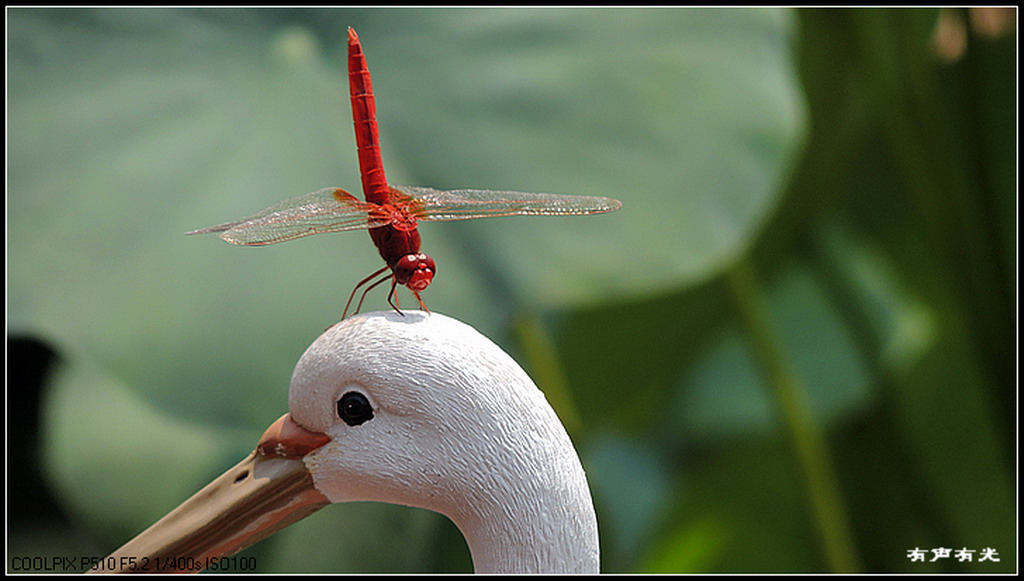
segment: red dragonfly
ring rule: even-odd
[[[385,177],[380,151],[375,103],[370,75],[358,36],[348,28],[348,60],[350,92],[362,185],[365,201],[361,201],[341,188],[329,187],[281,202],[245,219],[193,231],[186,234],[218,233],[226,242],[242,245],[266,245],[320,233],[362,229],[367,229],[386,265],[358,283],[346,303],[343,319],[358,289],[370,283],[364,290],[355,312],[359,310],[367,293],[382,282],[392,280],[387,302],[401,314],[395,295],[396,285],[405,285],[414,295],[423,309],[428,310],[419,294],[429,286],[436,272],[435,260],[420,251],[420,238],[417,228],[417,221],[436,221],[519,215],[578,215],[609,212],[620,208],[621,202],[611,198],[465,189],[446,191],[423,187],[389,186]]]

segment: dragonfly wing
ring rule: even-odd
[[[453,190],[438,190],[431,188],[411,186],[394,186],[393,192],[407,197],[396,201],[408,208],[410,213],[420,220],[436,221],[519,215],[541,216],[580,215],[610,212],[621,208],[621,202],[612,198],[529,193],[521,192],[465,189]]]
[[[281,242],[320,233],[372,228],[382,226],[385,222],[371,220],[370,213],[377,206],[357,199],[341,188],[325,188],[315,192],[280,202],[242,220],[192,231],[186,234],[220,233],[221,238],[230,243],[242,245],[263,245]]]

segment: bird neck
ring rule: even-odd
[[[466,537],[476,573],[599,573],[599,557],[597,522],[584,470],[564,430],[553,440],[549,434],[540,454],[536,446],[525,445],[508,450],[496,450],[496,465],[491,477],[474,488],[474,496],[445,511]]]
[[[539,573],[550,574],[573,573],[599,573],[596,523],[591,506],[589,511],[590,519],[579,519],[584,509],[582,504],[577,515],[563,515],[555,529],[550,521],[553,515],[542,506],[535,506],[532,510],[495,513],[475,519],[472,524],[458,523],[470,547],[475,573]]]

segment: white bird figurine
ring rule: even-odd
[[[372,313],[348,318],[329,329],[308,348],[293,372],[289,394],[289,411],[266,431],[252,454],[97,565],[91,572],[197,571],[221,557],[236,553],[332,502],[375,501],[425,508],[448,516],[465,535],[477,573],[598,573],[599,561],[597,522],[585,474],[570,438],[543,394],[511,357],[472,327],[440,314],[405,311]]]

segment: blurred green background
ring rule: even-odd
[[[345,73],[345,27],[359,31],[373,76],[385,164],[392,183],[613,196],[624,203],[615,214],[578,218],[510,218],[424,225],[420,232],[439,273],[424,297],[431,309],[467,321],[511,352],[547,394],[575,440],[595,494],[605,572],[1011,572],[1016,570],[1016,10],[457,9],[57,10],[8,8],[8,217],[7,570],[107,554],[251,451],[263,428],[284,412],[290,371],[308,344],[339,316],[352,285],[381,264],[365,233],[343,233],[252,249],[182,232],[247,216],[277,201],[328,186],[360,190]],[[265,572],[455,572],[472,570],[467,549],[455,527],[439,515],[394,505],[333,505],[242,554]],[[973,550],[971,561],[937,556],[941,548]],[[369,310],[386,308],[383,290],[369,297]],[[907,558],[914,548],[925,550],[924,563]],[[992,548],[1000,561],[979,561]]]

